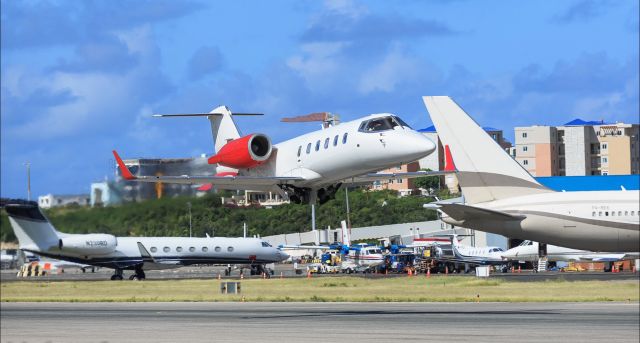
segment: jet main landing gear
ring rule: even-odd
[[[123,270],[121,269],[115,269],[114,273],[111,277],[111,280],[123,280]]]

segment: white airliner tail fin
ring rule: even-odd
[[[452,156],[460,186],[468,204],[478,203],[532,194],[553,192],[539,183],[469,116],[449,96],[424,96],[423,100],[442,143]]]
[[[49,221],[43,214],[35,203],[23,204],[6,204],[5,209],[9,218],[10,223],[19,242],[20,249],[35,252],[42,251],[46,251],[53,247],[57,246],[61,236]]]

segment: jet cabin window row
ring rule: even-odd
[[[164,253],[167,253],[171,252],[171,248],[167,246],[166,246],[162,248],[162,249]],[[205,253],[209,251],[209,247],[204,246],[202,248],[201,246],[201,251]],[[183,247],[179,246],[175,248],[175,251],[179,253],[183,251]],[[159,249],[156,247],[151,247],[150,250],[152,253],[156,253]],[[220,246],[216,246],[214,249],[215,252],[221,252],[222,248]],[[192,253],[196,251],[196,247],[190,247],[189,246],[188,251]],[[234,252],[234,247],[230,246],[226,248],[228,252]],[[265,242],[261,245],[265,246]]]
[[[630,215],[631,216],[639,215],[640,217],[640,211],[637,212],[633,211],[616,211],[593,211],[592,213],[592,217],[596,217],[596,216],[600,217],[604,215],[605,216],[610,216],[614,217],[616,216],[620,217],[624,216],[626,217]]]
[[[329,137],[327,137],[324,141],[324,149],[328,149],[330,141],[331,141]],[[317,140],[315,144],[315,151],[319,151],[320,149],[321,144],[321,140]],[[333,146],[337,146],[338,145],[339,135],[335,135],[333,139]],[[342,137],[342,144],[346,144],[348,137],[348,133],[344,133]],[[306,149],[306,154],[310,154],[311,153],[312,143],[308,143]],[[297,156],[300,157],[301,155],[302,150],[302,146],[299,146],[297,153]]]

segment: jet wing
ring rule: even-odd
[[[479,220],[488,220],[492,219],[497,220],[521,220],[526,218],[526,215],[514,214],[474,206],[455,203],[436,202],[427,204],[422,207],[440,210],[448,215],[453,219],[462,221],[470,219]]]
[[[305,180],[304,178],[298,177],[264,177],[242,176],[197,176],[191,175],[169,176],[137,176],[133,175],[124,163],[115,150],[113,152],[124,179],[132,181],[157,183],[155,182],[186,184],[203,184],[212,183],[216,188],[231,189],[245,189],[249,188],[259,190],[262,188],[269,188],[281,184],[289,184]]]
[[[370,173],[343,180],[343,183],[364,183],[382,180],[401,179],[409,179],[427,176],[437,176],[455,173],[454,171],[418,171],[416,172],[392,173]]]
[[[280,245],[279,244],[278,249],[282,250],[301,249],[309,249],[324,250],[328,250],[335,249],[335,248],[328,246],[321,246],[301,245]]]

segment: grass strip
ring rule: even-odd
[[[486,280],[466,277],[444,276],[435,276],[430,278],[420,277],[377,279],[366,279],[355,277],[337,277],[278,279],[249,279],[241,281],[241,295],[220,294],[220,281],[215,279],[207,280],[107,281],[64,281],[60,282],[32,281],[4,282],[0,286],[0,301],[5,302],[203,302],[230,301],[303,302],[307,301],[318,302],[468,302],[484,301],[497,302],[565,302],[640,301],[640,282],[635,280],[591,281],[549,281],[511,282],[501,279]]]

